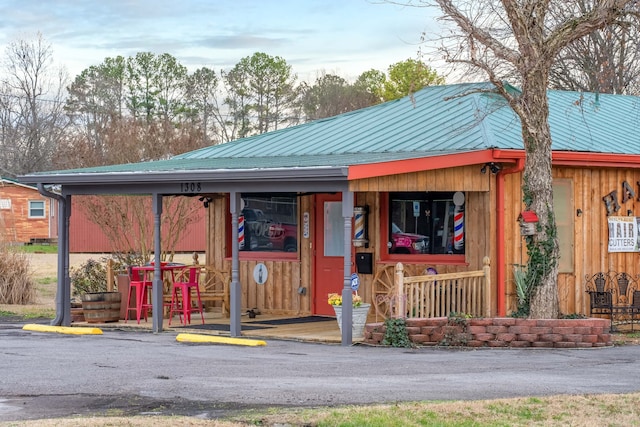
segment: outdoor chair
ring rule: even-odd
[[[202,324],[205,323],[204,319],[202,302],[199,287],[199,280],[201,269],[198,265],[183,269],[172,283],[172,292],[168,324],[171,325],[171,323],[174,313],[178,313],[181,323],[187,324],[191,324],[191,314],[194,312],[200,312]],[[191,293],[195,289],[197,307],[192,307],[192,297]]]
[[[152,288],[152,282],[148,280],[144,271],[130,265],[127,269],[129,280],[129,286],[127,300],[127,307],[125,317],[125,324],[128,320],[130,311],[135,309],[137,322],[139,325],[142,316],[147,322],[148,312],[151,307],[149,300],[149,292]],[[132,307],[132,296],[135,295],[135,306]]]

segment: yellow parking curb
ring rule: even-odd
[[[99,335],[104,334],[100,328],[88,327],[73,327],[53,326],[37,324],[25,324],[22,329],[25,330],[39,332],[53,332],[57,333],[79,335],[90,334]]]
[[[250,346],[266,346],[266,342],[261,340],[237,338],[223,337],[218,336],[204,335],[181,333],[176,336],[176,340],[180,342],[210,343],[226,344]]]

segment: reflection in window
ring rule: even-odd
[[[464,194],[460,192],[400,192],[389,194],[389,227],[388,246],[390,254],[464,254],[465,247],[464,238]]]
[[[341,257],[344,256],[344,221],[342,215],[342,202],[335,201],[331,202],[327,200],[324,204],[324,257],[337,256]]]
[[[262,193],[254,194],[248,192],[241,195],[243,202],[243,209],[239,219],[239,246],[241,251],[264,251],[287,252],[297,252],[298,248],[297,235],[297,198],[295,194],[285,193],[276,193],[266,196]]]

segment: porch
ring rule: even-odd
[[[280,315],[260,315],[253,319],[242,315],[241,328],[242,337],[251,338],[292,340],[296,341],[341,344],[341,334],[336,319],[332,317],[310,316],[295,317]],[[192,317],[191,324],[183,325],[175,315],[170,326],[167,319],[163,319],[163,331],[170,331],[178,333],[192,333],[219,336],[230,336],[230,319],[217,312],[205,312],[205,325],[201,323],[199,315]],[[139,325],[135,320],[101,323],[74,322],[72,326],[85,326],[89,325],[107,330],[111,329],[128,330],[145,330],[152,331],[153,322],[142,320]],[[354,342],[362,341],[362,338],[354,338]]]

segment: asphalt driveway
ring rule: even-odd
[[[215,418],[240,409],[268,406],[304,406],[358,404],[422,400],[463,400],[560,394],[619,393],[640,391],[640,345],[578,350],[544,349],[457,349],[435,348],[405,349],[362,346],[343,347],[336,345],[270,340],[263,347],[179,343],[172,332],[156,333],[110,329],[102,335],[69,335],[24,331],[19,323],[2,323],[0,327],[0,368],[2,372],[0,387],[0,421],[47,418],[77,414],[102,414],[116,409],[125,414],[150,413],[196,415],[207,418]]]

